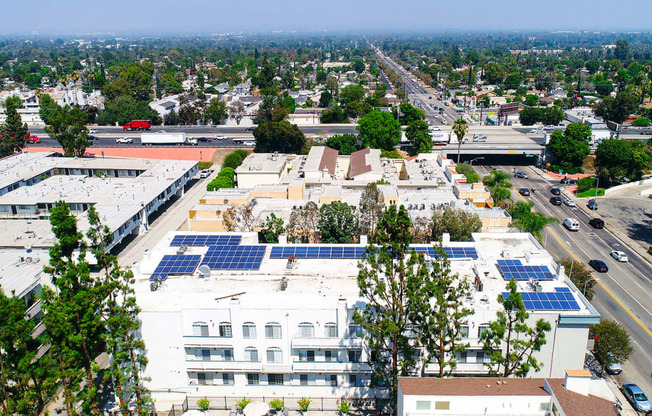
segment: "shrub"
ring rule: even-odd
[[[480,177],[475,171],[470,164],[462,163],[456,166],[456,172],[462,174],[466,177],[467,183],[475,183],[480,182]]]
[[[235,175],[234,169],[229,167],[225,167],[218,173],[218,177],[225,177],[230,179],[233,180]]]
[[[632,125],[640,127],[649,127],[651,123],[652,123],[650,119],[646,117],[639,117],[639,118],[635,120],[632,124]]]
[[[270,402],[269,404],[271,408],[277,411],[279,411],[283,410],[285,406],[283,401],[279,399],[275,399],[271,401]]]
[[[237,402],[237,404],[238,408],[242,409],[246,408],[246,407],[251,401],[251,399],[245,398],[243,398],[243,399]]]
[[[235,170],[236,168],[240,166],[249,153],[245,150],[241,149],[238,149],[226,156],[223,163],[223,168],[229,167]]]
[[[198,167],[201,171],[202,170],[208,169],[213,166],[213,162],[211,161],[201,161],[198,163]]]
[[[595,187],[595,177],[586,177],[578,180],[578,182],[577,193],[581,193]]]
[[[200,409],[204,411],[208,410],[210,406],[210,402],[208,399],[204,398],[205,399],[200,399],[197,401],[197,405]]]
[[[564,173],[571,174],[579,173],[583,173],[583,169],[580,167],[574,167],[555,165],[551,165],[549,169],[550,171],[555,172],[559,172],[560,170]]]
[[[396,150],[383,150],[381,153],[381,157],[393,159],[402,159],[402,157],[400,153]]]
[[[311,400],[308,398],[304,398],[302,397],[301,399],[297,401],[297,403],[302,413],[308,411],[308,409],[311,403]]]
[[[345,400],[341,400],[343,401],[339,404],[338,408],[341,413],[346,414],[350,411],[350,406],[351,408],[350,402],[349,402]]]
[[[217,177],[207,184],[207,190],[210,191],[214,191],[223,188],[233,188],[234,186],[234,182],[232,178],[230,178],[223,176],[219,176],[218,174],[218,177]]]

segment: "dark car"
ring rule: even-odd
[[[559,195],[561,194],[561,190],[558,188],[552,188],[551,191],[552,194],[555,195]]]
[[[524,172],[518,171],[517,170],[514,174],[515,177],[519,178],[528,179],[528,175]]]
[[[559,196],[555,196],[550,198],[550,202],[554,205],[561,206],[562,204],[562,200]]]
[[[246,128],[245,131],[254,131],[255,127],[256,126],[250,126]]]
[[[519,188],[519,193],[524,196],[530,196],[530,190],[527,188],[521,188],[520,190]]]
[[[93,135],[89,135],[88,138],[89,141],[92,141],[97,139],[97,137]]]
[[[604,222],[602,219],[596,218],[594,218],[590,220],[589,223],[593,228],[598,229],[603,229],[604,227]]]
[[[591,259],[588,264],[596,270],[596,271],[601,272],[608,272],[608,268],[605,262],[604,262],[600,260]]]
[[[577,180],[575,179],[573,179],[565,177],[560,180],[560,184],[573,185],[577,184]]]
[[[598,204],[596,199],[592,199],[588,201],[587,206],[589,209],[593,210],[597,210],[598,208]]]
[[[208,137],[198,137],[196,138],[198,142],[209,142],[212,140]]]

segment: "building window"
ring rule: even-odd
[[[305,386],[309,385],[308,384],[308,375],[306,374],[300,374],[300,385]]]
[[[438,410],[450,410],[450,402],[448,401],[435,401],[435,409]]]
[[[299,361],[308,362],[314,362],[315,360],[315,351],[313,350],[300,350],[299,353]]]
[[[348,358],[349,362],[355,363],[359,363],[361,359],[361,350],[359,349],[355,349],[353,350],[348,350]]]
[[[229,349],[225,349],[224,351],[223,349],[223,357],[224,361],[233,361],[233,350]]]
[[[467,351],[462,351],[464,352],[458,352],[456,356],[456,359],[458,363],[466,363],[467,361]]]
[[[271,339],[278,339],[282,338],[282,334],[281,325],[277,323],[267,323],[265,326],[265,330],[266,338]]]
[[[193,336],[200,336],[204,337],[209,335],[207,323],[203,322],[194,322],[193,325]]]
[[[219,335],[220,337],[231,338],[232,336],[232,328],[230,323],[226,322],[221,322],[219,325]]]
[[[284,379],[283,374],[268,374],[268,385],[283,385],[284,383]]]
[[[483,325],[479,325],[478,332],[478,337],[481,338],[483,334],[483,332],[489,330],[489,325],[487,324],[481,324]]]
[[[338,386],[337,375],[333,374],[329,375],[326,375],[326,382],[332,387],[336,387]]]
[[[269,348],[267,351],[267,362],[270,363],[282,363],[282,352],[280,348],[272,347],[274,348]]]
[[[328,362],[336,362],[337,360],[337,351],[327,350],[326,350],[324,354],[325,356],[325,361]]]
[[[337,336],[337,325],[334,323],[326,323],[325,326],[325,337],[330,338],[336,338]]]
[[[248,373],[247,376],[247,384],[250,385],[259,385],[260,383],[260,375],[258,374],[252,373]]]
[[[469,326],[467,325],[464,325],[460,326],[460,335],[462,339],[468,339],[469,335]]]
[[[234,377],[233,373],[222,373],[222,384],[225,385],[233,385],[234,383]]]
[[[197,377],[198,384],[203,385],[213,385],[213,373],[199,373],[198,372]]]
[[[353,387],[357,387],[358,385],[358,376],[354,374],[350,374],[349,377],[349,386]]]
[[[255,324],[251,322],[247,322],[243,324],[243,338],[246,339],[256,339],[257,337]]]
[[[202,349],[199,348],[195,349],[195,359],[198,360],[206,361],[210,361],[211,357],[211,353],[210,349]]]
[[[257,349],[252,347],[249,347],[245,349],[245,361],[252,362],[258,362],[259,360]]]
[[[349,337],[361,337],[362,335],[362,329],[360,325],[358,324],[350,324],[349,327]]]
[[[477,351],[476,354],[476,362],[479,363],[485,363],[490,361],[490,356],[483,351]]]
[[[299,337],[302,338],[313,338],[314,336],[314,325],[311,323],[304,322],[304,323],[299,324]]]
[[[429,401],[422,401],[418,400],[416,403],[416,409],[419,410],[430,410],[431,408],[431,402]]]

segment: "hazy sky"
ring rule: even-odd
[[[43,34],[118,33],[220,33],[230,31],[311,30],[503,30],[520,29],[525,31],[546,29],[561,30],[587,29],[592,30],[651,30],[652,1],[646,0],[425,0],[175,0],[1,0],[0,5],[0,34],[29,34],[35,31]]]

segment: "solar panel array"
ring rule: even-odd
[[[270,258],[281,258],[285,259],[293,256],[298,259],[355,259],[362,258],[365,252],[365,247],[341,246],[303,246],[287,247],[273,247],[271,251]]]
[[[539,280],[551,280],[555,278],[546,266],[536,266],[522,265],[521,261],[517,259],[518,260],[497,260],[498,268],[505,280],[515,279],[516,280],[528,280],[532,278]]]
[[[477,250],[473,247],[443,247],[444,252],[445,252],[449,259],[471,258],[476,259],[478,258]],[[432,258],[437,256],[440,254],[432,247],[410,247],[415,249],[417,252],[427,254]]]
[[[225,245],[221,246],[210,246],[201,264],[206,265],[213,269],[248,270],[259,269],[265,253],[266,246],[262,245]]]
[[[556,292],[566,292],[571,293],[571,292],[570,288],[566,287],[555,287],[554,290]]]
[[[170,245],[173,246],[204,246],[227,245],[239,245],[241,241],[241,236],[237,235],[176,235],[173,239]]]
[[[166,279],[169,274],[193,274],[199,263],[202,256],[198,255],[165,255],[152,274],[151,279],[158,275],[162,279]]]
[[[564,291],[556,291],[554,292],[521,292],[521,294],[525,308],[529,310],[541,310],[545,311],[552,310],[579,310],[580,306],[574,298],[572,293]],[[504,299],[508,298],[510,292],[503,292],[502,295]]]

